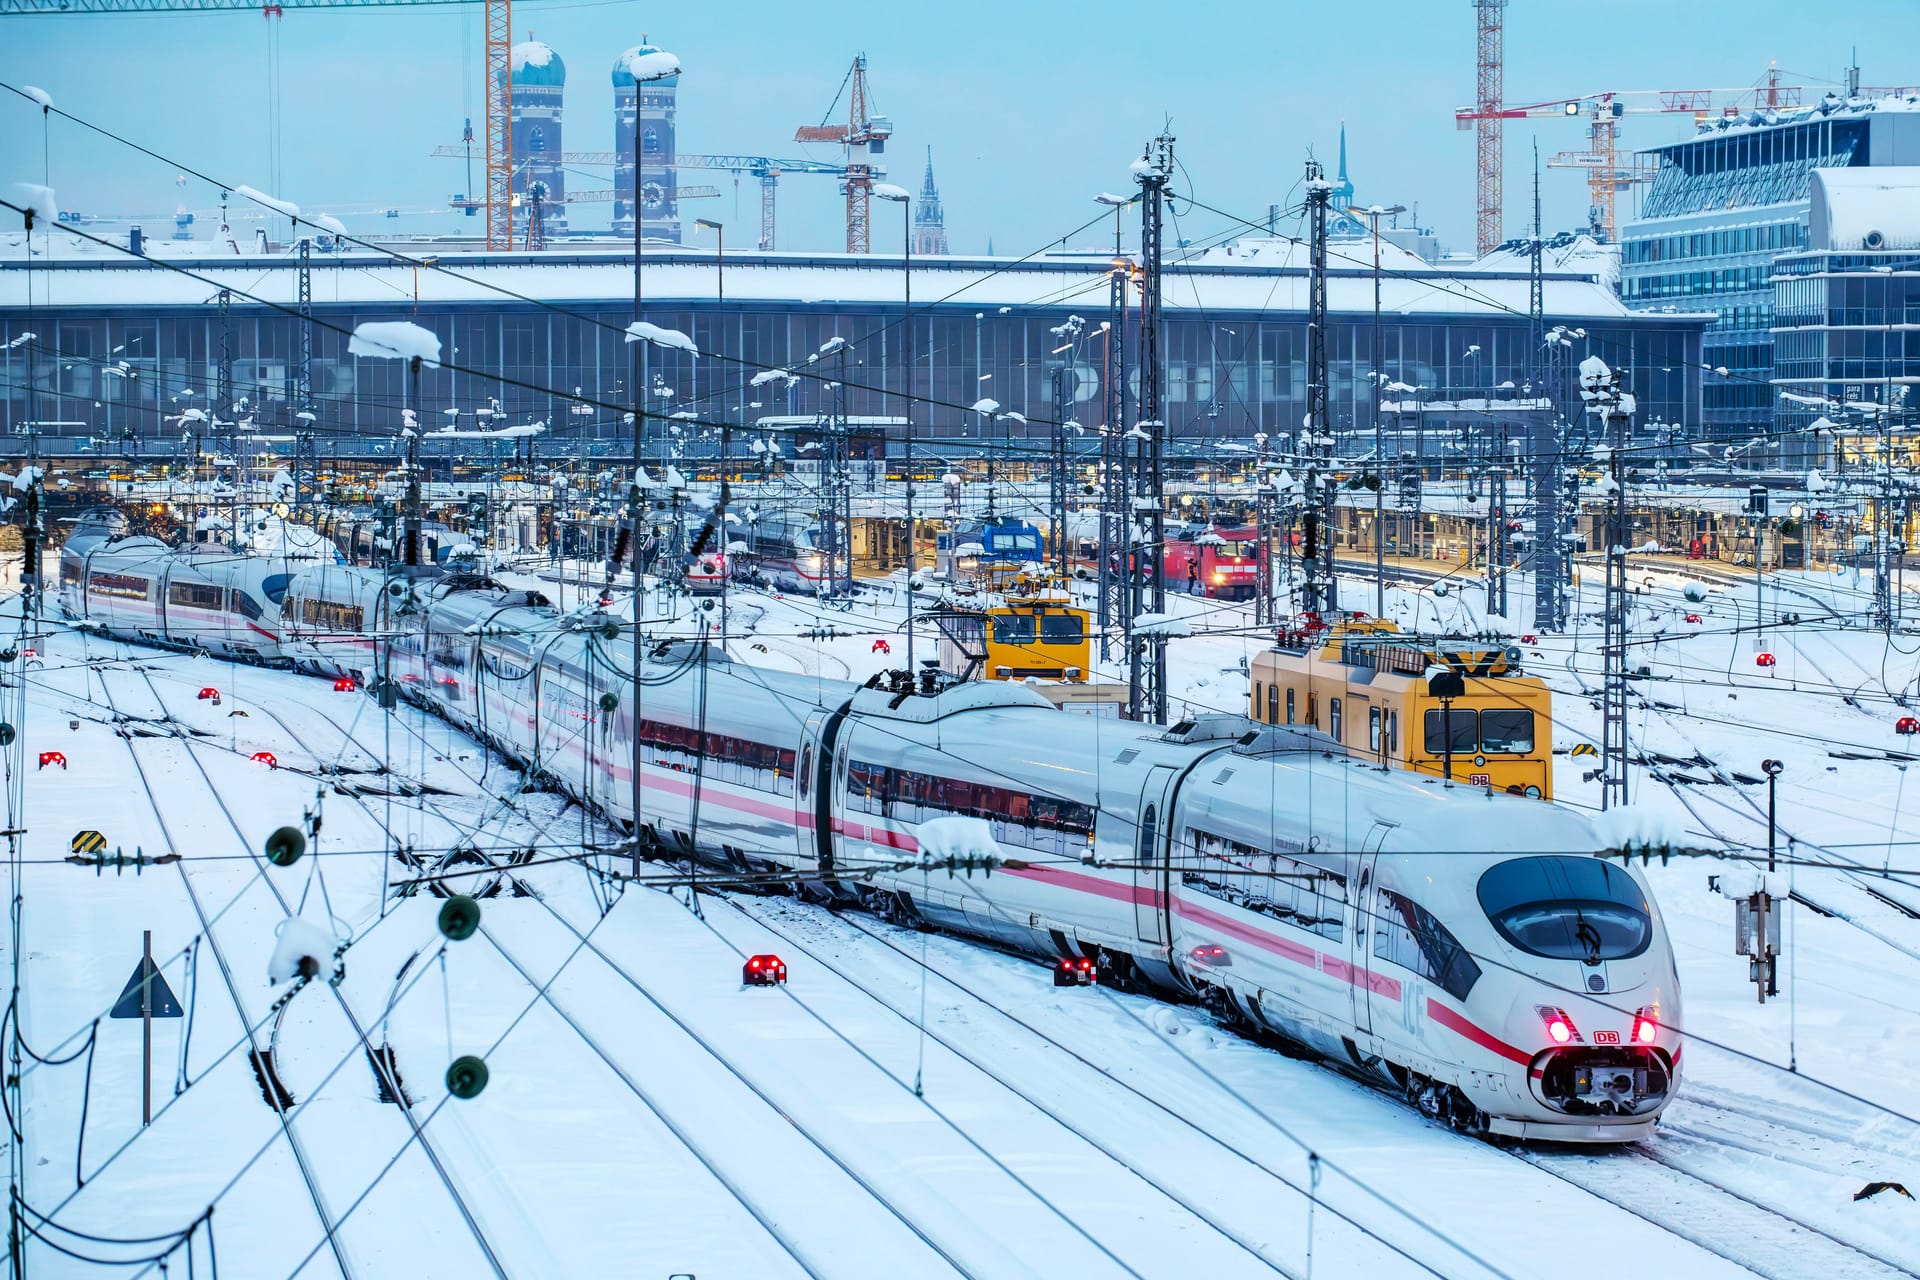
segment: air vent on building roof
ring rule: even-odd
[[[1865,249],[1875,251],[1884,249],[1886,245],[1886,235],[1878,229],[1870,229],[1864,234],[1862,242]]]

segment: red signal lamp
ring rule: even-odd
[[[1896,733],[1905,736],[1920,734],[1920,720],[1912,716],[1904,716],[1897,721],[1895,727]]]
[[[874,641],[871,647],[871,652],[890,656],[891,650],[890,644],[886,639],[882,638]]]
[[[31,659],[38,656],[37,649],[33,647],[26,647],[22,649],[22,658]]]
[[[266,765],[271,768],[277,769],[277,758],[271,751],[255,751],[251,756],[252,761]]]
[[[784,985],[787,980],[787,970],[783,960],[778,955],[763,954],[750,957],[743,966],[742,979],[743,986],[765,986]]]
[[[1061,957],[1054,969],[1053,980],[1055,987],[1086,986],[1097,984],[1097,973],[1093,960],[1086,957]]]
[[[1537,1006],[1537,1011],[1542,1019],[1549,1037],[1556,1045],[1564,1045],[1572,1043],[1583,1043],[1583,1039],[1569,1016],[1561,1008],[1549,1006]]]
[[[63,770],[68,769],[68,760],[61,751],[44,751],[39,753],[38,760],[38,767],[43,769],[51,765],[57,765]]]
[[[1695,624],[1697,625],[1702,623],[1702,616],[1696,613],[1689,613],[1684,616],[1684,621],[1689,624]]]
[[[357,689],[356,682],[350,677],[339,677],[333,682],[333,689],[337,692],[353,692]]]
[[[217,706],[220,702],[220,693],[218,689],[213,687],[202,687],[197,694],[198,700],[212,701]]]
[[[1761,652],[1755,656],[1755,666],[1762,668],[1772,668],[1776,666],[1776,656],[1770,652]]]
[[[1523,644],[1531,646],[1537,644],[1537,635],[1533,634],[1524,634],[1521,638]]]

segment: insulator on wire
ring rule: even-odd
[[[446,1074],[446,1086],[451,1095],[464,1101],[478,1096],[486,1087],[489,1077],[488,1069],[483,1059],[475,1055],[462,1055],[451,1064]]]
[[[479,928],[481,912],[480,905],[474,898],[464,895],[454,895],[445,901],[439,911],[437,923],[440,931],[448,940],[461,941],[471,937]]]
[[[277,866],[286,867],[298,861],[306,850],[306,836],[299,828],[292,826],[283,826],[271,833],[265,842],[264,851],[268,860]]]

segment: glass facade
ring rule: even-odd
[[[1823,413],[1822,406],[1791,398],[1795,396],[1857,404],[1910,403],[1912,385],[1920,382],[1920,253],[1886,251],[1878,252],[1811,252],[1780,258],[1774,285],[1774,377],[1777,390],[1788,394],[1779,404],[1779,428],[1791,438]],[[1808,439],[1798,452],[1811,453],[1814,443]]]
[[[1658,164],[1637,217],[1622,233],[1621,296],[1631,308],[1712,311],[1717,317],[1702,339],[1702,435],[1733,441],[1764,432],[1775,426],[1774,259],[1806,248],[1810,190],[1814,171],[1887,162],[1876,158],[1877,136],[1911,123],[1897,118],[1819,109],[1791,112],[1787,119],[1754,116],[1651,152]]]
[[[910,389],[919,438],[979,443],[984,423],[970,407],[985,397],[1030,419],[989,424],[988,436],[1045,436],[1052,413],[1052,373],[1064,363],[1071,369],[1072,417],[1091,429],[1103,423],[1101,310],[1081,309],[1091,321],[1076,341],[1055,333],[1072,309],[1062,306],[917,309],[908,335],[898,305],[853,307],[792,302],[662,302],[646,311],[652,322],[688,332],[702,356],[649,345],[646,376],[654,415],[684,414],[708,425],[837,412],[854,417],[899,417]],[[609,451],[624,438],[634,349],[623,340],[629,307],[569,303],[564,310],[507,302],[485,306],[316,307],[311,368],[315,429],[323,441],[359,438],[363,449],[394,440],[403,404],[416,403],[430,434],[458,410],[467,429],[474,409],[496,408],[495,426],[545,421],[540,450]],[[207,406],[224,339],[231,354],[235,397],[246,397],[261,431],[292,430],[298,319],[237,304],[225,333],[215,308],[0,313],[0,423],[14,449],[22,423],[54,423],[44,433],[109,442],[179,440],[182,409]],[[1302,313],[1179,312],[1170,307],[1164,330],[1166,421],[1174,441],[1237,439],[1297,430],[1307,409],[1307,328]],[[1388,314],[1381,321],[1376,365],[1371,315],[1333,317],[1329,338],[1334,428],[1371,424],[1370,368],[1441,397],[1525,380],[1530,355],[1526,320]],[[1698,416],[1700,321],[1651,315],[1609,321],[1578,317],[1591,352],[1630,372],[1643,418],[1692,423]],[[346,334],[362,320],[411,319],[440,335],[444,359],[462,369],[424,369],[415,401],[404,362],[350,357]],[[777,366],[812,376],[753,384],[753,375]],[[807,361],[834,337],[846,338],[846,352]],[[15,347],[7,344],[30,329],[38,340]]]

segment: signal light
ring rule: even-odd
[[[1054,969],[1053,974],[1054,985],[1058,987],[1094,985],[1097,981],[1097,973],[1093,959],[1085,957],[1061,957]]]
[[[51,765],[57,765],[64,770],[68,767],[67,759],[61,751],[44,751],[38,754],[38,767],[42,769]]]
[[[1689,613],[1684,616],[1684,621],[1689,624],[1699,624],[1703,621],[1701,615],[1694,613]]]
[[[1537,1010],[1545,1025],[1548,1035],[1556,1044],[1583,1043],[1583,1039],[1569,1016],[1560,1008],[1549,1006],[1536,1006]]]
[[[220,705],[220,693],[218,689],[213,687],[203,687],[199,691],[197,696],[198,700],[209,700],[215,705]]]
[[[1755,660],[1755,666],[1763,668],[1773,668],[1776,664],[1776,657],[1770,652],[1763,652],[1756,655]]]
[[[264,764],[271,768],[277,768],[277,757],[270,751],[256,751],[251,757],[254,762]]]
[[[350,677],[340,677],[333,682],[333,689],[337,692],[353,692],[357,689],[356,682]]]
[[[787,978],[787,971],[783,960],[776,955],[764,954],[751,956],[742,968],[742,982],[744,986],[769,986],[785,984]]]
[[[1897,721],[1895,728],[1896,733],[1905,736],[1920,734],[1920,720],[1912,716],[1904,716]]]
[[[1652,1044],[1657,1037],[1659,1026],[1657,1019],[1658,1006],[1641,1008],[1636,1014],[1631,1033],[1632,1043],[1643,1045]]]

